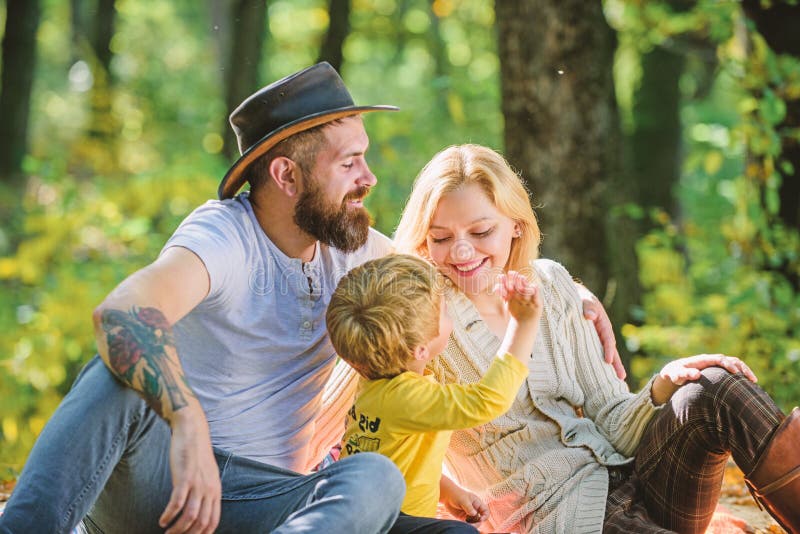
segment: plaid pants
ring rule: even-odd
[[[719,498],[724,470],[729,454],[744,473],[750,472],[784,415],[767,394],[762,389],[739,374],[732,375],[718,366],[703,370],[701,379],[686,384],[675,393],[669,403],[651,420],[637,450],[630,478],[608,494],[603,533],[703,533],[708,526]]]

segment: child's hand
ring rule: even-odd
[[[523,275],[515,271],[510,271],[500,275],[496,288],[501,297],[508,303],[508,308],[511,316],[519,322],[533,322],[538,323],[542,313],[542,302],[537,286],[531,282]]]
[[[461,488],[452,492],[448,499],[442,501],[449,514],[455,518],[472,524],[479,523],[487,519],[489,511],[487,506],[477,495]]]
[[[503,342],[501,346],[500,354],[509,353],[523,363],[527,362],[531,356],[543,308],[542,299],[538,287],[518,272],[511,271],[499,277],[496,289],[501,297],[507,302],[509,312],[511,316],[508,324]]]

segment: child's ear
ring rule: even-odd
[[[418,345],[420,346],[415,347],[413,355],[415,360],[424,360],[428,359],[429,355],[429,350],[427,346],[423,345]]]

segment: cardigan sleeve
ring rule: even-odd
[[[649,421],[658,409],[652,402],[650,391],[652,380],[638,394],[631,394],[626,383],[617,377],[611,366],[605,363],[601,343],[592,323],[583,318],[581,301],[572,278],[560,264],[546,260],[537,260],[537,268],[543,267],[551,282],[556,306],[561,308],[563,322],[559,330],[564,336],[564,351],[573,355],[575,377],[584,397],[583,408],[585,416],[592,420],[597,428],[615,449],[628,457],[633,454]]]

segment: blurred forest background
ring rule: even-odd
[[[85,362],[95,353],[90,311],[124,276],[152,261],[178,222],[198,204],[215,197],[218,181],[238,154],[225,117],[243,98],[260,86],[324,58],[339,69],[358,103],[398,104],[403,112],[365,118],[372,145],[368,158],[380,182],[367,202],[379,229],[391,235],[418,169],[448,143],[477,142],[500,149],[528,182],[545,236],[542,254],[562,262],[604,301],[616,327],[632,387],[638,387],[669,358],[701,352],[721,352],[743,356],[784,409],[800,401],[800,179],[800,5],[790,0],[169,0],[0,0],[2,39],[0,117],[0,479],[19,471],[35,438]]]

